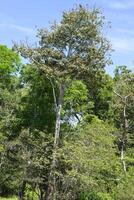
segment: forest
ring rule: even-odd
[[[34,44],[30,44],[27,40],[17,41],[14,42],[11,49],[5,45],[0,44],[0,200],[95,200],[134,200],[134,72],[127,66],[115,66],[114,78],[106,72],[106,67],[112,64],[111,54],[113,50],[112,45],[105,36],[104,31],[106,24],[105,18],[99,8],[90,9],[80,5],[68,11],[64,11],[60,22],[51,23],[50,27],[36,30],[37,40]]]

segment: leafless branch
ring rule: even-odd
[[[54,103],[56,111],[57,111],[57,107],[58,107],[56,98],[56,94],[53,82],[52,82],[51,78],[48,78],[48,79],[50,82],[52,87],[53,93]]]
[[[115,91],[114,92],[115,94],[122,99],[123,99],[123,97]]]

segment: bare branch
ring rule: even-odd
[[[58,104],[57,106],[56,94],[53,82],[52,82],[51,78],[48,78],[48,79],[50,82],[52,87],[53,93],[54,103],[56,112],[57,112]]]
[[[125,99],[126,100],[130,95],[131,97],[131,93],[129,94],[124,97]]]
[[[119,94],[115,91],[114,92],[115,94],[122,99],[125,98]]]

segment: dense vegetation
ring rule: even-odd
[[[105,67],[111,63],[110,56],[111,50],[111,46],[104,36],[103,31],[106,21],[98,9],[90,10],[81,6],[64,13],[60,24],[55,23],[48,29],[39,29],[37,35],[39,43],[34,46],[30,46],[27,42],[14,45],[12,50],[3,45],[0,45],[0,193],[1,199],[7,198],[16,200],[17,196],[21,200],[25,199],[32,200],[134,200],[134,88],[134,73],[125,66],[118,66],[115,70],[115,75],[113,78],[105,72]],[[22,64],[21,57],[27,60]]]

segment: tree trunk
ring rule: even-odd
[[[24,200],[25,189],[26,185],[26,181],[22,181],[22,182],[19,187],[18,198],[20,200]]]
[[[123,103],[124,103],[123,114],[123,127],[124,131],[123,129],[122,139],[122,143],[120,144],[122,144],[121,149],[121,160],[123,165],[123,169],[126,174],[126,163],[124,159],[124,150],[126,143],[127,132],[128,124],[126,116],[126,105],[127,101],[126,103],[126,98],[123,99],[125,99]]]
[[[54,141],[53,152],[53,156],[51,170],[49,179],[49,183],[48,188],[46,194],[46,200],[54,200],[58,199],[56,198],[57,194],[56,196],[57,188],[56,177],[56,173],[55,173],[58,166],[57,154],[57,150],[59,146],[60,138],[61,119],[61,113],[63,101],[65,86],[65,85],[66,84],[62,83],[61,82],[59,90],[59,94],[58,103],[56,103],[56,109],[55,107],[56,113],[56,121],[55,126]],[[56,99],[55,97],[54,95],[54,99]]]
[[[43,200],[43,191],[44,190],[40,189],[39,200]]]
[[[124,158],[124,141],[122,141],[121,152],[121,159],[123,167],[124,172],[126,172],[126,164]],[[123,140],[123,139],[122,138],[122,140]]]
[[[120,156],[123,167],[124,172],[126,173],[126,163],[124,157],[124,152],[127,140],[128,123],[128,122],[126,114],[127,102],[127,98],[132,94],[125,95],[127,96],[122,96],[116,92],[114,91],[115,94],[119,97],[120,97],[123,104],[123,128],[122,137],[120,141]]]

